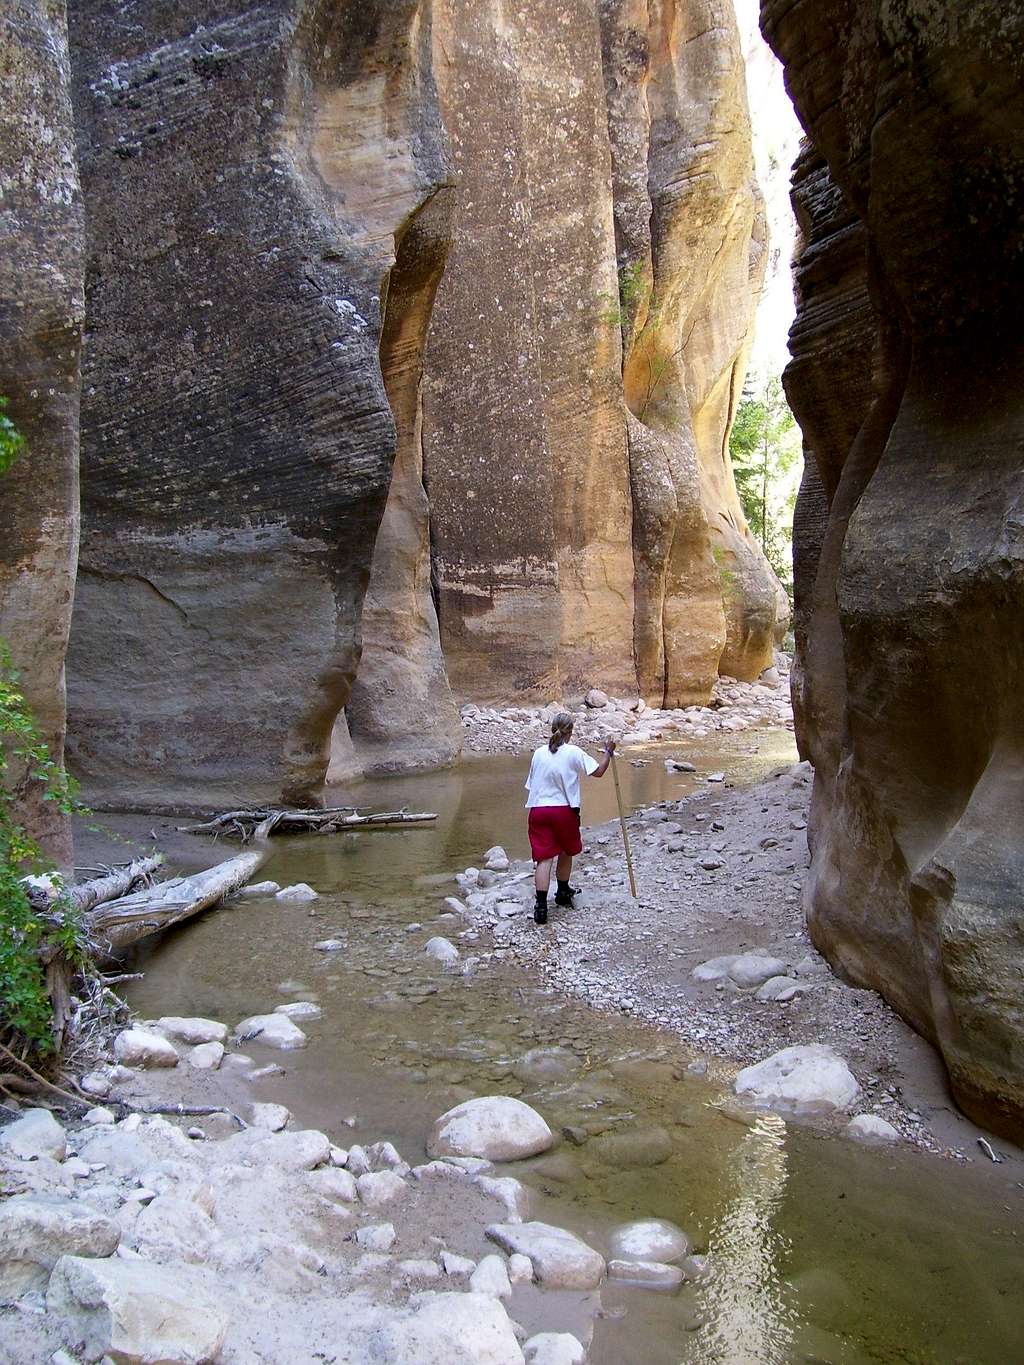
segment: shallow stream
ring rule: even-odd
[[[721,1112],[726,1073],[696,1079],[684,1074],[692,1055],[667,1035],[557,997],[509,962],[494,959],[467,975],[447,974],[421,951],[434,932],[456,938],[459,921],[434,922],[456,871],[479,862],[486,847],[501,842],[513,857],[526,855],[522,758],[470,760],[455,772],[396,778],[349,789],[360,804],[437,811],[437,825],[398,831],[278,840],[262,875],[282,883],[307,881],[322,894],[313,904],[239,900],[164,937],[137,959],[146,978],[131,988],[130,1003],[144,1015],[199,1014],[234,1021],[291,999],[315,998],[325,1011],[302,1052],[282,1054],[247,1045],[257,1061],[282,1061],[287,1073],[256,1086],[256,1097],[288,1104],[300,1122],[345,1136],[389,1137],[412,1163],[422,1158],[424,1138],[437,1114],[471,1094],[506,1093],[524,1097],[544,1114],[553,1129],[585,1126],[595,1137],[509,1170],[537,1190],[535,1216],[570,1227],[601,1247],[609,1227],[627,1218],[657,1215],[678,1222],[714,1260],[714,1278],[670,1296],[606,1285],[590,1357],[594,1365],[676,1365],[681,1362],[786,1365],[790,1362],[948,1362],[999,1365],[1024,1358],[1024,1263],[1018,1237],[1021,1188],[1000,1171],[963,1168],[913,1152],[868,1150],[766,1117],[751,1127]],[[736,780],[750,780],[795,756],[785,733],[749,732],[688,753],[704,770],[720,767]],[[633,805],[680,795],[694,780],[664,770],[662,749],[647,768],[620,761],[625,798]],[[607,781],[589,784],[583,820],[596,824],[614,814],[614,789]],[[324,955],[312,945],[331,936],[346,940],[344,951]],[[523,1058],[537,1048],[560,1050],[541,1061]],[[342,1123],[358,1115],[353,1135]],[[624,1134],[611,1143],[596,1133]]]

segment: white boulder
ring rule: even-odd
[[[387,1316],[371,1337],[369,1358],[382,1365],[524,1365],[524,1358],[510,1319],[500,1302],[492,1296],[473,1293],[427,1291],[416,1295],[405,1312]]]
[[[283,888],[276,893],[275,900],[305,902],[319,898],[318,893],[306,883],[298,883]]]
[[[194,1046],[212,1042],[225,1043],[228,1032],[227,1026],[221,1022],[200,1017],[163,1016],[156,1021],[156,1028],[166,1036],[177,1041]]]
[[[454,965],[459,959],[459,949],[447,939],[441,936],[434,936],[424,946],[424,953],[445,965]]]
[[[715,982],[727,978],[733,965],[739,956],[734,954],[716,957],[703,962],[693,969],[691,975],[697,982]]]
[[[488,1096],[468,1100],[446,1112],[435,1123],[427,1145],[430,1156],[472,1156],[494,1161],[511,1161],[536,1155],[554,1145],[554,1135],[541,1115],[520,1100],[505,1096]]]
[[[367,1251],[382,1253],[389,1251],[396,1239],[395,1227],[390,1222],[366,1225],[356,1230],[356,1243]]]
[[[280,889],[279,883],[271,880],[267,880],[256,883],[251,883],[241,888],[234,894],[238,896],[266,896],[275,895]]]
[[[135,1068],[169,1068],[178,1065],[178,1055],[174,1047],[163,1035],[140,1028],[129,1028],[118,1034],[114,1041],[114,1052],[118,1062],[122,1065]]]
[[[761,1062],[743,1069],[734,1080],[734,1093],[756,1106],[797,1117],[827,1116],[848,1109],[859,1096],[860,1087],[844,1061],[827,1044],[793,1045],[778,1051]]]
[[[391,1169],[359,1175],[355,1182],[360,1201],[369,1208],[376,1208],[391,1202],[406,1192],[406,1186],[403,1178]]]
[[[598,1252],[567,1230],[536,1221],[519,1224],[508,1223],[491,1225],[486,1230],[486,1236],[508,1253],[517,1253],[527,1256],[532,1264],[535,1278],[543,1287],[587,1290],[596,1288],[605,1274],[605,1260]]]
[[[31,1160],[47,1157],[58,1162],[63,1160],[66,1154],[66,1138],[64,1129],[47,1109],[28,1109],[11,1123],[0,1129],[0,1151],[22,1160]]]
[[[321,1018],[323,1012],[321,1006],[311,1001],[295,1001],[275,1007],[274,1013],[282,1014],[293,1020],[299,1019],[304,1020],[316,1020]]]
[[[759,986],[771,978],[784,975],[788,965],[781,959],[757,953],[745,953],[736,958],[729,969],[729,976],[739,987],[750,988]]]
[[[529,1258],[519,1253],[514,1253],[508,1258],[507,1270],[510,1281],[513,1285],[520,1283],[528,1283],[532,1281],[533,1275],[533,1266]]]
[[[664,1290],[673,1290],[683,1282],[684,1276],[679,1266],[650,1260],[629,1260],[616,1258],[608,1261],[608,1278],[637,1287]]]
[[[331,1144],[327,1136],[318,1130],[302,1130],[295,1132],[285,1132],[269,1133],[261,1137],[248,1148],[248,1157],[256,1163],[276,1166],[289,1171],[311,1170],[328,1162]]]
[[[511,1297],[512,1289],[508,1272],[504,1260],[496,1254],[490,1254],[483,1257],[470,1275],[469,1284],[471,1292],[494,1295],[493,1296],[504,1299]]]
[[[585,694],[584,701],[585,705],[590,709],[602,709],[608,706],[609,700],[608,695],[600,689],[592,688]]]
[[[292,1050],[304,1047],[308,1041],[306,1035],[287,1015],[271,1013],[248,1017],[239,1023],[235,1031],[235,1037],[239,1042],[257,1041],[261,1044],[283,1050]]]
[[[84,1342],[84,1357],[92,1362],[106,1356],[121,1362],[163,1362],[175,1365],[194,1365],[218,1359],[229,1322],[226,1298],[207,1277],[179,1266],[167,1268],[142,1260],[96,1260],[64,1255],[55,1265],[47,1291],[47,1311],[68,1320],[73,1339]]]
[[[202,1070],[215,1070],[219,1068],[224,1057],[225,1051],[223,1044],[216,1041],[210,1041],[193,1047],[186,1055],[186,1060],[192,1067]]]
[[[291,1117],[290,1111],[283,1105],[267,1102],[256,1102],[251,1105],[251,1126],[273,1133],[283,1130]]]
[[[113,1254],[120,1239],[120,1228],[112,1219],[84,1203],[49,1194],[35,1193],[11,1197],[0,1203],[0,1299],[15,1298],[28,1291],[44,1289],[54,1264],[64,1254],[104,1258]]]
[[[761,1002],[768,1002],[785,1003],[794,998],[798,994],[805,992],[808,988],[807,983],[786,975],[772,976],[760,986],[756,993],[756,999]]]
[[[509,869],[510,861],[506,852],[502,846],[495,845],[489,848],[484,856],[484,865],[486,870],[498,872],[505,872]]]
[[[356,1201],[358,1193],[356,1179],[347,1171],[328,1166],[311,1172],[307,1178],[309,1186],[314,1192],[332,1202],[352,1203]]]
[[[650,1261],[672,1263],[680,1261],[688,1255],[691,1249],[690,1239],[683,1230],[667,1220],[657,1219],[643,1219],[622,1225],[613,1232],[609,1239],[609,1252],[611,1257],[630,1261]]]
[[[533,1336],[526,1341],[523,1348],[525,1365],[583,1365],[586,1360],[586,1352],[582,1343],[574,1336],[568,1333],[543,1332]]]
[[[848,1137],[867,1144],[888,1144],[900,1141],[900,1134],[894,1126],[882,1117],[872,1114],[861,1114],[850,1120],[846,1127],[845,1132]]]

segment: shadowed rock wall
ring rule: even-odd
[[[801,739],[816,767],[807,909],[814,941],[850,978],[879,990],[942,1049],[957,1101],[977,1120],[1019,1139],[1024,1135],[1024,930],[1021,919],[1024,710],[1021,675],[1024,610],[1024,411],[1020,399],[1024,352],[1017,315],[1024,279],[1024,84],[1020,81],[1024,4],[1008,3],[764,0],[764,33],[787,66],[787,82],[816,154],[798,171],[797,200],[806,216],[800,272],[801,304],[787,389],[830,500],[813,586],[803,580]]]
[[[13,468],[0,478],[0,636],[7,642],[41,732],[56,759],[63,755],[65,716],[64,664],[74,591],[78,530],[78,425],[83,294],[83,225],[72,119],[66,18],[63,4],[24,0],[0,16],[0,394],[11,400],[8,413],[26,442]],[[67,822],[51,804],[34,799],[30,789],[20,813],[50,855],[67,864],[72,853]]]
[[[71,12],[81,166],[88,211],[88,338],[83,409],[83,530],[78,602],[70,661],[73,764],[103,801],[157,803],[186,797],[208,803],[265,793],[303,801],[316,794],[326,768],[331,730],[358,668],[362,603],[397,442],[378,355],[387,283],[402,230],[449,177],[431,72],[429,3],[418,0],[283,0],[257,7],[207,0],[146,6],[129,22],[115,0],[75,0]]]

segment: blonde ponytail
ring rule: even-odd
[[[570,739],[573,731],[574,719],[570,714],[563,712],[557,714],[552,721],[552,733],[548,745],[550,752],[555,753],[566,742]]]

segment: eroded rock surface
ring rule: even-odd
[[[800,307],[786,389],[817,467],[804,483],[796,527],[800,741],[816,768],[807,906],[814,943],[853,981],[877,989],[942,1050],[958,1102],[977,1120],[1018,1139],[1024,1134],[1024,1034],[1020,974],[1021,791],[1019,753],[1024,735],[1020,666],[1022,412],[1019,397],[1024,358],[1016,314],[1024,273],[1019,231],[1024,164],[1024,101],[1019,74],[1024,8],[1020,3],[885,4],[878,0],[764,0],[761,17],[813,146],[798,166],[795,193],[805,238],[798,272]]]
[[[79,146],[89,223],[89,340],[83,409],[83,538],[71,667],[71,727],[75,765],[95,792],[149,803],[202,789],[207,800],[264,792],[306,802],[323,781],[334,717],[348,697],[359,659],[362,602],[396,450],[396,428],[381,370],[379,343],[389,328],[387,286],[402,234],[449,177],[432,79],[429,4],[282,0],[264,6],[186,4],[150,8],[129,25],[114,1],[75,8],[71,17]]]

